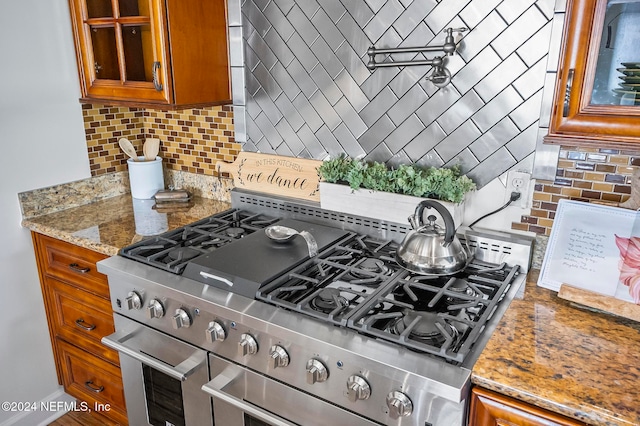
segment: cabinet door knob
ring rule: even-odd
[[[155,61],[153,64],[152,72],[153,78],[153,82],[154,86],[157,91],[161,91],[163,90],[163,86],[160,82],[158,76],[158,70],[160,69],[160,65],[161,65],[159,61]]]

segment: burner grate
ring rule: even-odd
[[[119,254],[123,256],[175,274],[181,274],[191,260],[199,256],[207,254],[234,241],[272,224],[280,219],[257,213],[247,212],[239,210],[229,210],[157,236],[150,237],[122,249]]]
[[[463,272],[450,277],[439,277],[409,273],[399,277],[364,304],[349,319],[348,326],[361,332],[417,350],[439,356],[454,364],[461,364],[481,334],[485,325],[492,317],[498,305],[519,273],[519,266],[510,267],[505,264],[497,265],[475,260]],[[434,326],[440,331],[439,336],[426,339],[417,332],[415,328],[425,328],[421,324],[428,317],[435,317]],[[404,325],[398,330],[398,323]]]
[[[392,241],[375,239],[365,235],[352,234],[317,256],[261,288],[257,294],[257,299],[370,335],[422,352],[433,354],[455,364],[462,363],[520,270],[517,266],[511,267],[504,263],[497,264],[475,259],[463,271],[451,276],[421,275],[399,268],[394,256],[398,245]]]
[[[349,316],[372,295],[399,274],[407,273],[394,264],[393,258],[397,245],[393,242],[376,240],[367,236],[352,234],[293,270],[284,276],[276,279],[259,290],[257,294],[257,299],[342,326],[346,326]],[[326,290],[335,295],[334,308],[318,309],[318,305],[326,306],[330,303],[326,300],[319,302]]]

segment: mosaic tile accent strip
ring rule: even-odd
[[[137,151],[142,153],[142,142],[144,138],[144,109],[83,104],[82,109],[91,173],[92,177],[126,170],[126,156],[118,146],[118,141],[122,136],[130,139]]]
[[[131,140],[137,152],[141,154],[144,140],[148,137],[158,137],[161,141],[160,156],[165,159],[165,168],[192,173],[215,175],[214,165],[217,160],[233,161],[241,148],[240,144],[235,143],[233,128],[233,115],[231,106],[220,106],[208,108],[177,111],[159,111],[146,109],[95,105],[83,105],[83,115],[91,173],[94,176],[128,170],[126,164],[127,156],[119,149],[118,140],[123,136]]]
[[[629,198],[631,191],[631,176],[636,166],[640,166],[640,152],[631,152],[608,149],[590,149],[570,147],[561,147],[555,181],[537,181],[535,185],[531,213],[522,217],[520,223],[512,222],[512,229],[533,232],[542,235],[550,235],[552,225],[559,200],[565,199],[610,205],[615,206]]]
[[[146,136],[155,136],[161,140],[161,156],[166,160],[166,167],[177,170],[193,173],[213,175],[215,162],[219,160],[230,162],[234,161],[241,149],[240,144],[235,143],[233,129],[233,115],[231,106],[224,106],[201,109],[195,109],[180,111],[161,111],[149,110],[145,111],[145,128]]]

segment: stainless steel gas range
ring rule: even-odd
[[[117,332],[102,341],[119,351],[128,413],[131,425],[304,425],[465,425],[472,367],[502,315],[523,284],[530,259],[532,239],[507,233],[469,231],[459,236],[473,251],[474,259],[463,272],[443,277],[415,274],[399,267],[393,255],[409,227],[323,210],[314,205],[235,190],[231,192],[233,209],[183,228],[144,240],[121,250],[120,255],[99,262],[97,269],[108,276]],[[318,255],[310,256],[307,239],[295,237],[283,243],[266,237],[265,228],[275,224],[310,233],[317,244]]]

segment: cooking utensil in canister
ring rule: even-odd
[[[132,143],[126,138],[120,138],[118,142],[119,145],[123,152],[134,161],[138,161],[138,157],[135,149]]]
[[[310,258],[318,255],[318,246],[316,241],[312,234],[307,231],[298,231],[289,227],[277,225],[271,225],[265,228],[265,235],[272,240],[278,243],[286,243],[298,235],[304,238],[307,244]]]
[[[448,210],[441,204],[431,200],[424,200],[417,207],[414,215],[408,218],[413,229],[400,245],[396,252],[396,260],[400,266],[410,271],[422,274],[445,275],[450,275],[464,269],[471,257],[456,235],[455,225],[452,217]],[[444,220],[445,225],[444,229],[435,224],[436,217],[432,215],[428,216],[429,224],[423,224],[424,208],[434,208]]]
[[[151,161],[155,160],[157,155],[158,155],[159,149],[160,140],[156,138],[147,138],[143,145],[143,152],[145,161]]]

